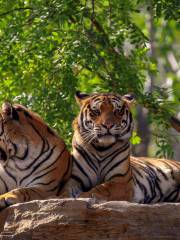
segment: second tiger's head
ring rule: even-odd
[[[74,128],[79,130],[79,132],[85,143],[92,143],[104,146],[108,146],[118,141],[130,138],[132,133],[133,128],[133,124],[132,115],[130,111],[130,106],[134,100],[133,96],[129,94],[122,96],[117,94],[107,93],[83,94],[85,93],[76,92],[76,99],[80,106],[80,112],[74,123]]]

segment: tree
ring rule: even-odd
[[[151,5],[145,1],[101,0],[50,0],[0,1],[1,10],[0,15],[1,19],[0,23],[1,35],[0,47],[1,51],[0,65],[1,89],[1,101],[7,98],[31,107],[45,118],[50,125],[56,127],[62,136],[70,143],[71,133],[71,123],[77,110],[74,100],[74,94],[77,89],[90,92],[97,91],[111,91],[123,94],[131,91],[136,94],[137,101],[149,110],[151,122],[163,130],[159,138],[160,154],[171,155],[171,147],[169,146],[167,130],[170,126],[169,120],[177,110],[177,99],[173,96],[173,101],[169,101],[168,96],[161,87],[155,88],[153,92],[144,92],[144,86],[146,81],[147,73],[156,71],[156,64],[148,55],[148,36],[144,33],[146,28],[142,29],[138,25],[139,19],[146,16],[140,11],[151,7],[155,13],[154,19],[165,18],[167,22],[172,21],[179,21],[178,8],[178,1],[152,1]],[[163,146],[160,142],[163,141]]]

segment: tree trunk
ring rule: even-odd
[[[148,156],[148,149],[151,138],[150,127],[148,123],[148,114],[147,110],[140,106],[138,106],[137,109],[137,132],[138,134],[141,138],[141,143],[133,148],[133,154],[136,156]],[[155,60],[156,60],[155,41],[155,30],[153,17],[154,17],[152,0],[151,2],[150,0],[149,17],[148,23],[149,33],[150,53],[151,58]],[[150,83],[149,81],[148,91],[152,93],[153,92],[155,79],[154,75],[150,72],[149,71],[149,75]]]
[[[150,131],[148,121],[148,114],[147,109],[143,108],[142,106],[138,105],[136,109],[137,109],[137,133],[138,135],[141,139],[141,143],[137,145],[134,146],[132,150],[134,156],[148,156],[148,148],[150,141]]]

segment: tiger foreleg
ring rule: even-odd
[[[82,198],[94,198],[98,200],[115,201],[113,200],[126,201],[132,201],[133,191],[131,182],[126,183],[128,182],[123,183],[122,181],[115,180],[117,181],[112,181],[106,182],[102,184],[98,185],[90,190],[91,191],[81,193],[79,197]]]
[[[62,190],[61,191],[58,195],[59,198],[77,198],[80,194],[82,191],[80,184],[75,180],[73,179],[69,179]]]
[[[30,188],[18,188],[4,194],[0,195],[0,209],[2,209],[11,205],[13,205],[17,203],[27,202],[28,201],[40,199],[44,199],[47,197],[47,193],[36,187],[31,187],[33,188],[28,187]]]

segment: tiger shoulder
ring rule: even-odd
[[[0,193],[0,209],[13,204],[38,199],[44,199],[48,197],[57,195],[66,181],[70,177],[71,167],[72,164],[70,155],[62,138],[59,137],[54,130],[49,127],[42,119],[41,117],[34,112],[19,104],[12,104],[8,102],[3,102],[0,114]]]

